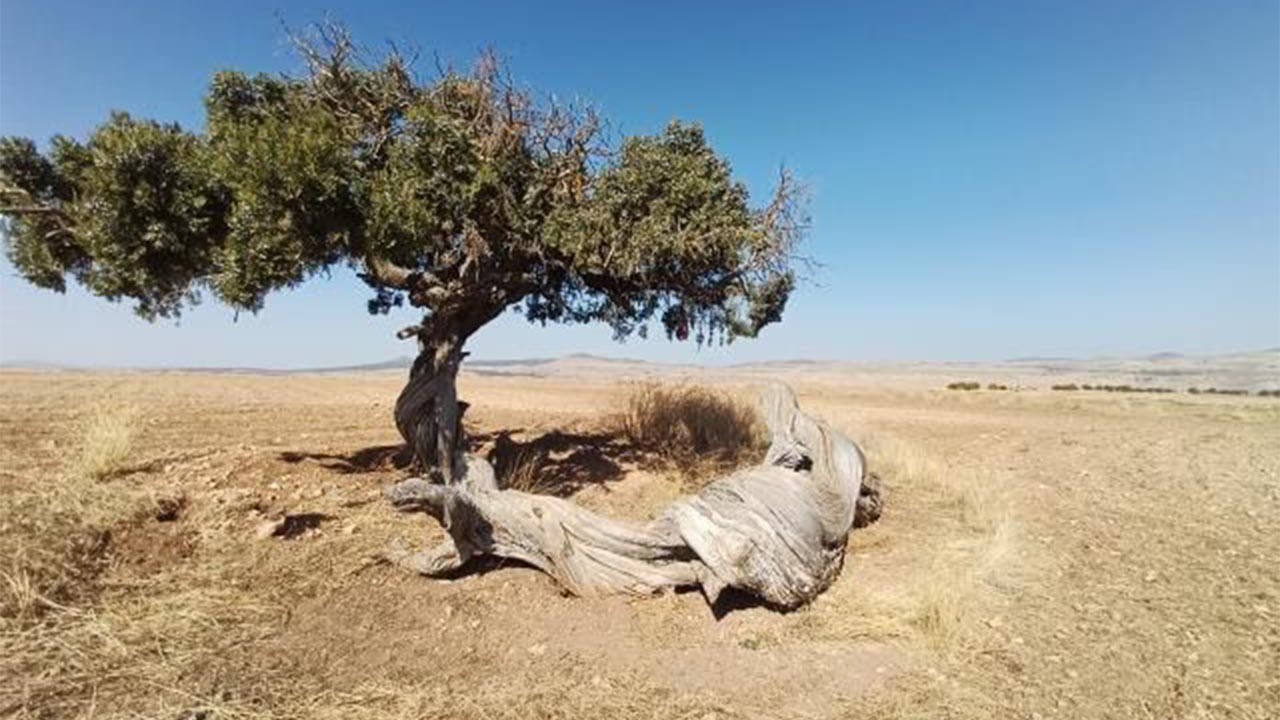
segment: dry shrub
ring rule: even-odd
[[[687,472],[701,471],[707,465],[733,465],[748,459],[759,452],[766,444],[763,426],[753,406],[721,391],[696,385],[643,383],[636,385],[628,395],[620,422],[620,431],[634,445],[654,452]]]
[[[546,455],[530,449],[524,449],[519,451],[509,460],[500,464],[498,468],[498,481],[499,487],[537,494],[551,494],[555,484],[543,470],[546,463]]]

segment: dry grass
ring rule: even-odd
[[[554,489],[554,483],[543,470],[546,464],[546,455],[533,450],[525,449],[520,451],[511,459],[501,465],[500,474],[498,478],[499,487],[537,494],[546,494]]]
[[[506,565],[449,582],[428,581],[365,562],[369,553],[406,534],[429,545],[421,518],[388,512],[376,498],[397,473],[389,468],[353,471],[335,460],[395,441],[382,399],[396,397],[400,377],[67,376],[52,384],[39,374],[0,383],[0,581],[0,717],[57,718],[619,718],[1061,717],[1268,718],[1278,700],[1275,611],[1280,582],[1272,566],[1279,464],[1273,440],[1280,409],[1235,398],[1067,398],[1068,393],[947,393],[817,384],[801,388],[802,404],[843,428],[875,428],[876,433],[853,432],[889,491],[884,518],[851,537],[845,568],[836,583],[811,606],[786,615],[750,607],[713,621],[695,592],[642,601],[563,598],[539,573]],[[598,426],[601,395],[625,399],[630,389],[541,380],[472,378],[466,392],[482,408],[484,429]],[[57,411],[107,393],[141,403],[148,431],[111,462],[88,461],[97,422]],[[605,460],[584,452],[608,479],[574,496],[621,515],[677,484],[645,467],[610,475]],[[867,692],[844,683],[842,657],[866,641],[891,644],[904,659]],[[261,519],[280,512],[319,514],[329,519],[297,538],[255,539]],[[529,453],[503,470],[506,484],[534,490],[551,458]],[[186,498],[175,519],[160,523],[153,498],[179,487]],[[315,452],[313,459],[283,460],[292,451]]]
[[[709,474],[719,467],[736,465],[759,453],[765,445],[765,433],[754,406],[717,389],[689,384],[640,383],[633,386],[624,401],[624,408],[618,421],[618,429],[634,445],[659,454],[687,477]]]
[[[125,490],[105,485],[102,481],[120,471],[129,459],[136,428],[137,411],[130,406],[97,405],[77,427],[76,453],[65,460],[65,468],[52,477],[26,478],[14,482],[9,489],[8,508],[0,528],[0,552],[9,566],[0,569],[0,618],[19,619],[31,617],[46,609],[56,609],[84,592],[100,569],[110,529],[139,510],[140,500]]]
[[[99,703],[128,702],[141,694],[153,697],[164,715],[176,715],[197,700],[179,688],[188,669],[270,630],[268,623],[255,626],[251,619],[266,614],[266,609],[238,593],[225,565],[188,566],[175,573],[163,572],[138,583],[101,584],[100,577],[111,568],[113,542],[151,520],[160,511],[175,512],[179,505],[148,490],[111,480],[134,466],[139,413],[135,405],[99,404],[69,428],[76,435],[63,445],[75,450],[52,477],[15,479],[6,489],[8,503],[0,530],[0,553],[7,561],[0,578],[0,716],[24,718],[113,716],[98,709]],[[262,717],[261,713],[220,712],[217,717]],[[222,706],[222,701],[196,704]]]
[[[0,689],[0,716],[22,709],[16,717],[54,717],[93,716],[94,705],[135,701],[145,696],[155,701],[160,716],[179,716],[183,709],[227,700],[210,691],[203,700],[181,686],[194,684],[185,676],[190,668],[213,664],[210,660],[240,644],[269,634],[271,626],[265,619],[268,610],[244,599],[233,589],[216,583],[216,570],[208,567],[199,574],[164,575],[126,592],[113,592],[93,603],[51,607],[40,622],[0,625],[0,677],[20,679]],[[217,715],[235,717],[235,713]]]
[[[854,534],[852,551],[856,554],[894,543],[894,537],[909,536],[914,544],[897,567],[892,583],[869,582],[862,578],[844,578],[825,596],[820,598],[802,626],[803,635],[831,639],[897,639],[922,643],[936,651],[950,653],[961,650],[975,623],[975,615],[992,589],[1014,585],[1018,577],[1018,533],[1009,502],[992,481],[969,473],[949,471],[915,446],[886,435],[875,435],[865,441],[869,467],[879,474],[890,493],[886,521]]]
[[[77,460],[70,470],[74,473],[95,481],[106,480],[126,470],[139,427],[140,411],[135,405],[101,402],[91,407],[87,416],[81,423],[79,431],[80,443]]]

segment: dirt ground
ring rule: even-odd
[[[381,488],[404,476],[390,414],[403,377],[398,373],[286,374],[0,372],[0,535],[11,611],[0,619],[0,715],[16,717],[669,718],[1274,718],[1280,716],[1280,400],[1256,397],[1073,395],[1043,391],[975,393],[787,373],[804,406],[861,442],[889,490],[884,517],[851,537],[849,557],[838,583],[811,606],[785,615],[745,602],[716,619],[696,591],[645,599],[568,597],[530,568],[486,562],[450,581],[422,579],[376,561],[375,555],[398,538],[417,545],[440,537],[429,517],[394,513],[380,498]],[[548,492],[560,493],[605,513],[643,519],[697,482],[630,446],[610,429],[629,385],[611,378],[464,376],[460,384],[476,446],[536,458]],[[125,470],[69,499],[59,488],[79,447],[87,407],[130,407],[138,427]],[[104,532],[79,549],[55,596],[22,565],[66,539],[51,534],[68,512],[94,513]],[[714,379],[734,393],[751,393],[755,375]]]

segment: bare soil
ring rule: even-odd
[[[441,533],[427,517],[397,514],[380,499],[381,488],[406,475],[390,413],[403,378],[397,373],[282,375],[171,373],[0,372],[0,500],[59,484],[79,443],[77,424],[90,404],[109,401],[139,408],[140,425],[126,470],[103,483],[135,504],[110,525],[93,579],[74,597],[37,599],[29,613],[0,619],[0,715],[18,717],[524,717],[859,718],[867,717],[1274,718],[1280,701],[1280,402],[1268,398],[1074,395],[1043,391],[954,393],[911,382],[852,380],[788,371],[803,405],[865,444],[889,491],[882,521],[852,535],[849,559],[837,584],[810,607],[784,614],[741,600],[717,618],[694,591],[647,599],[566,597],[547,578],[528,568],[490,561],[446,582],[411,576],[377,561],[376,554],[393,542],[430,543]],[[464,375],[460,384],[478,449],[538,453],[549,481],[541,487],[610,514],[643,519],[691,487],[688,474],[628,445],[612,428],[629,386],[603,373],[584,378]],[[19,516],[16,503],[0,502],[0,537],[10,546],[43,541]],[[761,375],[716,377],[718,385],[747,395]],[[13,590],[22,570],[16,559],[4,576]]]

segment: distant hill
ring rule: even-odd
[[[722,366],[652,362],[629,358],[612,358],[577,352],[566,356],[495,359],[468,358],[462,372],[488,376],[612,380],[622,378],[685,377],[708,380],[730,373],[760,377],[796,377],[820,375],[830,378],[845,377],[856,382],[895,382],[906,379],[929,387],[959,380],[1038,386],[1060,383],[1126,384],[1142,387],[1243,389],[1247,390],[1280,389],[1280,348],[1207,356],[1191,356],[1169,351],[1129,358],[1101,358],[1025,357],[996,362],[852,362],[799,359],[751,362]],[[272,374],[406,372],[413,358],[403,356],[378,362],[337,366],[290,369],[232,368],[81,368],[45,362],[4,362],[0,369],[45,371],[84,370],[146,371],[243,374]]]

